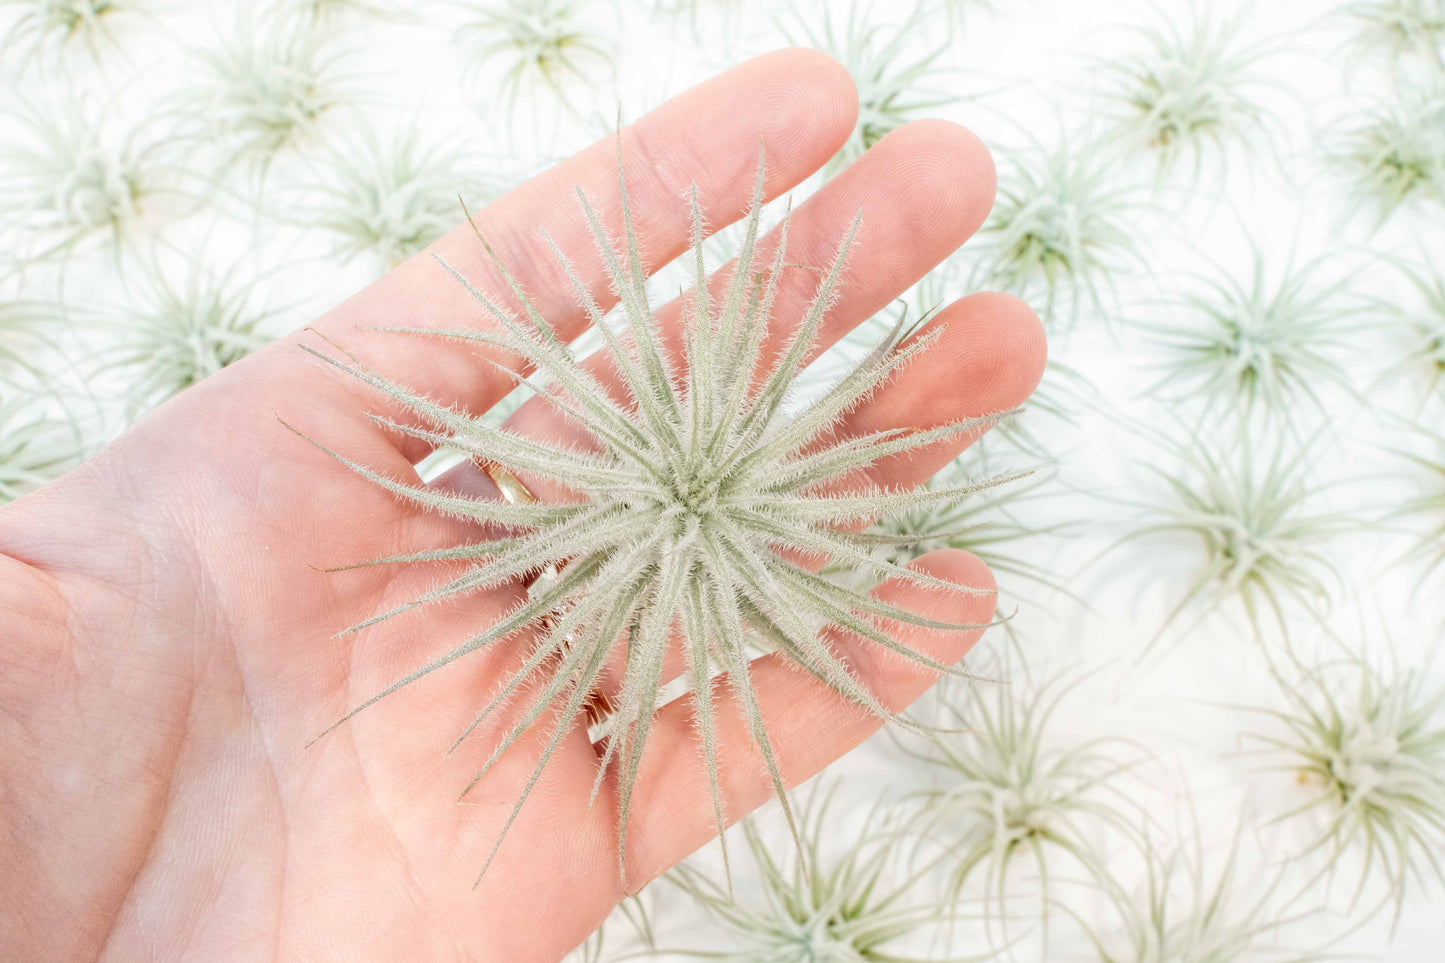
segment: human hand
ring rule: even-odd
[[[616,857],[616,808],[605,793],[588,805],[598,756],[580,723],[552,760],[477,890],[471,886],[541,748],[519,743],[471,794],[476,806],[453,803],[487,749],[441,753],[518,656],[514,649],[481,650],[369,709],[307,750],[306,743],[349,707],[507,608],[520,588],[497,590],[333,640],[331,635],[417,593],[434,574],[369,568],[324,576],[311,569],[458,541],[458,523],[408,506],[284,431],[277,416],[387,475],[410,479],[425,450],[366,419],[381,403],[366,387],[297,348],[302,331],[217,374],[149,415],[84,467],[0,511],[0,952],[6,959],[557,959],[589,933],[624,894]],[[844,70],[818,53],[786,51],[755,59],[672,100],[623,131],[624,162],[640,244],[652,269],[683,251],[689,234],[684,191],[695,180],[708,222],[720,227],[745,213],[762,137],[772,198],[799,182],[836,152],[856,121],[856,98]],[[891,301],[977,229],[993,200],[993,165],[978,140],[952,124],[919,121],[892,133],[792,214],[791,261],[826,263],[848,221],[861,209],[864,224],[817,346],[823,349]],[[1014,298],[982,293],[951,304],[929,324],[943,333],[929,351],[849,418],[845,432],[942,424],[1019,405],[1043,372],[1043,333],[1032,313]],[[513,384],[480,354],[438,339],[400,338],[365,326],[454,327],[477,318],[473,303],[428,257],[401,266],[312,325],[392,378],[477,413],[497,402]],[[561,333],[580,335],[586,320],[537,234],[544,227],[580,268],[600,302],[613,300],[572,191],[580,185],[609,224],[619,223],[614,141],[610,137],[509,193],[478,216],[482,229]],[[628,835],[629,886],[642,885],[714,835],[713,811],[683,699],[661,710],[643,760]],[[774,657],[759,658],[752,673],[787,781],[805,779],[873,732],[879,720]],[[730,700],[717,694],[722,784],[730,819],[764,803],[772,788]],[[992,598],[892,582],[877,591],[906,608],[950,622],[987,622]],[[935,679],[924,668],[852,649],[850,663],[887,706],[906,706]],[[921,483],[958,453],[959,440],[877,464],[873,480],[895,486]],[[475,283],[497,290],[497,275],[465,226],[435,247]],[[941,661],[957,661],[978,635],[896,625],[895,637]],[[972,586],[992,585],[987,568],[967,554],[944,550],[915,563],[941,578]],[[571,429],[546,408],[529,402],[509,422],[518,432],[559,441]],[[811,292],[802,279],[781,288],[776,319],[796,318]],[[482,494],[486,477],[461,472],[446,482]]]

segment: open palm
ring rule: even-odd
[[[484,323],[465,293],[424,256],[407,262],[303,331],[216,375],[154,412],[80,470],[0,511],[0,954],[4,959],[380,959],[555,960],[581,940],[624,894],[616,858],[616,814],[608,792],[588,803],[599,755],[580,719],[553,759],[477,889],[471,887],[541,748],[521,742],[458,806],[455,799],[490,749],[484,738],[447,756],[441,751],[524,653],[526,639],[477,652],[397,693],[307,749],[308,741],[360,699],[464,638],[519,599],[520,584],[409,614],[340,639],[333,634],[419,592],[437,573],[370,568],[323,575],[313,569],[457,542],[459,522],[412,509],[284,430],[279,418],[390,477],[415,480],[413,465],[427,453],[367,419],[385,400],[297,347],[325,336],[398,381],[473,412],[485,411],[512,387],[482,350],[366,329],[375,325],[451,327]],[[845,71],[818,53],[788,50],[753,60],[670,101],[624,131],[622,146],[639,243],[652,270],[688,244],[687,185],[696,182],[707,220],[717,228],[743,215],[762,138],[771,198],[822,166],[850,134],[858,107]],[[950,123],[918,122],[894,131],[793,214],[790,261],[825,264],[855,212],[864,223],[817,347],[824,348],[892,300],[978,228],[993,201],[993,164],[976,138]],[[935,425],[1020,404],[1043,371],[1043,333],[1029,309],[1005,295],[976,294],[950,305],[929,323],[944,333],[919,361],[851,416],[844,431]],[[575,338],[587,323],[537,231],[545,229],[578,265],[600,303],[613,300],[572,189],[581,186],[610,226],[620,223],[614,144],[609,138],[516,189],[480,214],[480,226],[560,332]],[[662,709],[642,762],[628,841],[628,886],[635,889],[702,844],[716,831],[686,698]],[[765,656],[753,664],[754,682],[788,782],[800,782],[867,736],[878,721],[786,663]],[[715,692],[727,815],[736,819],[768,798],[771,784],[730,698]],[[853,667],[887,705],[905,706],[934,680],[920,667],[837,636]],[[877,591],[906,608],[952,622],[986,622],[992,598],[888,582]],[[959,440],[876,465],[876,482],[919,485],[957,453]],[[435,246],[475,283],[500,293],[497,275],[467,229],[458,229]],[[977,635],[894,626],[897,638],[948,662],[960,657]],[[991,585],[986,567],[963,552],[941,551],[916,562],[947,581]],[[556,441],[577,429],[532,403],[511,417],[513,430]],[[778,294],[778,326],[812,294],[804,271]],[[486,495],[491,481],[475,469],[452,473],[442,483]]]

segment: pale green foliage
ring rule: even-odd
[[[1445,374],[1445,272],[1425,259],[1418,267],[1396,264],[1418,296],[1415,304],[1396,307],[1392,312],[1395,318],[1407,327],[1412,344],[1410,356],[1426,370],[1430,391],[1438,389]]]
[[[614,52],[608,40],[585,21],[586,4],[581,0],[474,0],[458,4],[469,18],[456,32],[475,68],[496,59],[507,64],[501,85],[505,98],[514,104],[523,87],[539,82],[561,95],[567,85],[595,84],[594,67],[611,65]]]
[[[253,291],[230,274],[219,274],[209,269],[199,253],[182,266],[181,276],[174,280],[157,260],[135,276],[143,286],[125,314],[124,346],[110,359],[109,366],[126,368],[133,379],[128,390],[134,408],[142,410],[168,398],[238,360],[271,340],[262,329],[270,314],[252,307]]]
[[[1201,279],[1201,291],[1182,295],[1179,302],[1196,321],[1187,328],[1157,329],[1163,346],[1172,356],[1165,365],[1167,373],[1149,392],[1166,389],[1177,397],[1201,397],[1207,400],[1206,412],[1217,405],[1249,415],[1259,404],[1267,412],[1288,420],[1301,400],[1311,402],[1316,410],[1324,410],[1315,385],[1326,382],[1348,387],[1350,376],[1338,359],[1347,346],[1346,336],[1358,326],[1359,306],[1345,300],[1345,281],[1321,279],[1322,261],[1316,260],[1299,267],[1289,266],[1272,278],[1261,249],[1255,246],[1248,280],[1241,280],[1222,268]]]
[[[301,27],[283,17],[263,20],[265,33],[259,34],[245,22],[225,45],[205,56],[206,74],[194,107],[209,136],[220,138],[235,162],[254,164],[264,170],[274,155],[314,137],[323,116],[346,100],[339,48],[327,41],[323,30]]]
[[[1372,47],[1382,47],[1395,54],[1408,54],[1422,57],[1437,68],[1445,69],[1445,0],[1365,0],[1348,4],[1345,10],[1358,24],[1360,44]]]
[[[757,871],[760,894],[739,899],[708,876],[682,863],[667,878],[691,896],[726,932],[735,949],[676,950],[681,955],[741,963],[908,963],[917,958],[904,955],[890,944],[937,931],[961,916],[955,908],[920,902],[916,891],[925,871],[902,871],[903,836],[878,805],[841,846],[838,820],[828,820],[832,791],[820,798],[816,791],[803,821],[804,856],[781,860],[756,826],[754,817],[743,821],[740,828]]]
[[[926,844],[941,846],[947,854],[947,891],[955,898],[980,871],[984,890],[1001,910],[1010,892],[1009,869],[1021,860],[1038,873],[1041,913],[1051,909],[1051,866],[1064,854],[1103,884],[1110,879],[1090,832],[1109,828],[1130,839],[1136,834],[1141,816],[1129,795],[1117,785],[1118,777],[1136,763],[1117,758],[1124,750],[1137,758],[1137,750],[1117,740],[1095,739],[1069,743],[1052,730],[1051,717],[1073,686],[1061,676],[1038,685],[1026,681],[970,683],[966,700],[944,703],[946,732],[938,733],[925,751],[904,750],[937,770],[940,788],[925,793],[916,833]]]
[[[123,14],[134,4],[118,3],[114,0],[2,0],[0,8],[20,11],[0,45],[0,50],[8,50],[14,43],[28,48],[28,56],[34,56],[47,47],[65,50],[78,44],[84,47],[93,56],[97,55],[101,42],[111,42],[110,25],[117,15]]]
[[[458,189],[464,182],[459,151],[424,144],[416,127],[384,139],[368,127],[362,135],[345,140],[329,152],[329,158],[309,192],[320,204],[320,210],[306,222],[331,232],[338,239],[338,256],[346,262],[361,254],[372,253],[383,268],[390,268],[426,247],[459,222]],[[469,200],[486,200],[475,196]]]
[[[1213,853],[1204,847],[1196,824],[1193,837],[1163,852],[1147,836],[1144,842],[1145,880],[1135,892],[1127,894],[1118,885],[1107,891],[1121,919],[1118,934],[1110,938],[1084,926],[1101,963],[1236,963],[1242,961],[1297,963],[1319,958],[1314,954],[1285,950],[1274,944],[1277,931],[1301,918],[1300,914],[1290,915],[1276,898],[1282,874],[1276,872],[1264,886],[1252,886],[1240,868],[1240,842],[1245,828],[1242,821],[1222,865],[1211,875],[1207,857]]]
[[[1333,874],[1343,851],[1353,849],[1364,859],[1354,898],[1358,899],[1373,872],[1382,875],[1398,914],[1409,883],[1427,884],[1429,874],[1445,885],[1440,865],[1445,843],[1445,691],[1429,682],[1424,671],[1402,671],[1392,663],[1371,663],[1364,654],[1351,653],[1310,666],[1297,661],[1289,677],[1272,667],[1285,703],[1282,708],[1257,710],[1280,723],[1280,731],[1253,734],[1278,760],[1279,768],[1294,772],[1314,797],[1282,817],[1291,819],[1312,813],[1323,817],[1322,833],[1309,851],[1328,850],[1325,871]]]
[[[1400,85],[1392,97],[1376,101],[1371,107],[1348,120],[1336,152],[1339,164],[1356,177],[1357,203],[1374,207],[1379,225],[1407,203],[1427,202],[1436,213],[1445,209],[1445,81],[1429,85]]]
[[[596,686],[613,642],[626,636],[626,676],[616,697],[597,783],[615,766],[621,860],[639,760],[659,698],[670,630],[686,656],[685,682],[704,694],[715,669],[724,676],[787,812],[783,781],[748,673],[749,639],[760,639],[859,706],[888,720],[896,718],[817,633],[832,625],[943,673],[959,672],[912,651],[882,631],[877,618],[952,630],[960,627],[917,615],[830,581],[779,555],[778,547],[854,562],[876,574],[936,587],[959,587],[871,556],[881,536],[846,530],[859,522],[963,497],[998,480],[923,492],[881,491],[857,480],[861,469],[891,454],[978,431],[996,418],[972,418],[924,431],[886,431],[848,440],[829,436],[840,419],[935,340],[926,336],[898,349],[894,335],[819,399],[789,420],[782,409],[833,298],[858,221],[847,229],[833,263],[818,275],[814,297],[780,350],[764,346],[786,253],[786,220],[769,259],[758,251],[762,163],[735,268],[725,290],[709,294],[702,254],[703,223],[694,191],[692,265],[696,280],[682,319],[686,370],[668,354],[651,308],[623,184],[624,250],[619,257],[586,197],[580,198],[624,315],[627,341],[610,326],[561,250],[552,250],[616,363],[636,407],[623,408],[595,381],[496,257],[492,258],[524,312],[516,316],[439,259],[443,269],[472,295],[491,327],[402,333],[499,348],[526,361],[551,382],[537,396],[591,431],[599,450],[561,449],[514,435],[440,405],[355,363],[331,361],[412,411],[422,426],[382,422],[398,432],[556,482],[579,497],[563,504],[497,502],[457,496],[385,477],[335,453],[337,458],[407,502],[482,524],[507,525],[515,536],[375,562],[473,561],[470,570],[416,599],[353,627],[359,630],[428,603],[486,589],[529,572],[546,571],[525,603],[455,648],[401,678],[347,713],[337,725],[401,687],[529,625],[540,629],[534,653],[482,709],[457,741],[524,694],[527,701],[465,794],[528,727],[547,718],[549,733],[534,774],[513,809],[513,817]],[[726,823],[718,777],[712,700],[694,701],[695,720],[719,829]]]
[[[0,504],[12,500],[49,481],[74,465],[79,459],[80,445],[72,426],[43,412],[33,401],[11,400],[7,392],[6,400],[0,401]]]
[[[304,0],[286,0],[286,5],[304,18],[314,23],[329,22],[348,17],[365,17],[394,18],[408,14],[407,5],[385,0]]]
[[[1099,143],[1077,147],[1065,140],[1052,150],[1036,145],[1032,150],[1016,153],[1001,171],[996,202],[976,244],[982,257],[975,269],[971,287],[994,286],[1028,299],[1046,322],[1076,320],[1082,306],[1102,307],[1103,293],[1125,260],[1138,261],[1137,246],[1127,221],[1133,207],[1128,188],[1119,185],[1116,166]]]
[[[870,21],[866,9],[861,15],[857,3],[850,4],[846,23],[839,27],[826,8],[820,18],[811,13],[800,16],[808,44],[833,56],[848,70],[856,86],[859,102],[859,117],[850,136],[825,169],[830,176],[848,165],[890,131],[941,106],[956,102],[959,98],[944,91],[927,91],[922,88],[947,46],[934,40],[927,52],[913,52],[920,42],[915,28],[926,21],[916,17],[903,27]],[[821,32],[813,26],[821,18]]]
[[[63,319],[63,312],[55,302],[46,300],[6,298],[0,301],[0,384],[14,371],[21,368],[34,372],[37,353],[49,342],[51,333],[48,329],[55,328]]]
[[[1414,516],[1426,522],[1427,530],[1412,555],[1425,561],[1427,576],[1445,563],[1445,436],[1427,434],[1426,438],[1435,451],[1434,457],[1406,455],[1415,468],[1425,471],[1432,488],[1404,502],[1396,513],[1400,516]]]
[[[1242,20],[1217,20],[1195,5],[1189,15],[1164,17],[1158,24],[1136,28],[1145,49],[1107,64],[1115,79],[1114,95],[1124,108],[1121,131],[1126,138],[1156,152],[1161,175],[1185,158],[1192,159],[1193,177],[1198,181],[1208,152],[1221,153],[1230,142],[1246,143],[1250,135],[1268,126],[1273,119],[1258,102],[1258,95],[1267,84],[1258,68],[1266,49],[1242,42]]]
[[[1330,595],[1324,578],[1335,572],[1324,550],[1331,538],[1352,528],[1350,517],[1315,505],[1322,492],[1309,481],[1313,444],[1292,445],[1279,435],[1262,439],[1243,436],[1229,448],[1215,449],[1197,439],[1187,444],[1167,443],[1180,459],[1176,471],[1148,466],[1173,496],[1172,504],[1156,506],[1151,513],[1158,520],[1129,535],[1129,539],[1155,535],[1193,536],[1203,549],[1204,563],[1160,630],[1161,635],[1188,604],[1204,596],[1206,613],[1228,597],[1238,597],[1256,629],[1261,605],[1266,605],[1282,626],[1285,620],[1281,598],[1287,595],[1305,601],[1323,601]]]
[[[107,113],[67,96],[44,106],[22,102],[14,105],[21,137],[0,148],[0,219],[12,228],[21,228],[35,249],[19,251],[22,257],[39,258],[71,251],[84,241],[106,238],[119,250],[125,246],[147,214],[165,199],[178,196],[185,176],[167,157],[168,141],[163,137],[145,137],[140,129],[120,135],[106,123]]]

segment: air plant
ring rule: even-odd
[[[1221,268],[1199,279],[1200,291],[1181,295],[1179,304],[1196,322],[1189,327],[1155,327],[1162,345],[1171,355],[1162,378],[1147,390],[1151,394],[1167,389],[1177,397],[1200,397],[1206,400],[1206,417],[1216,404],[1249,417],[1258,407],[1282,419],[1289,420],[1300,403],[1307,400],[1319,413],[1325,410],[1316,386],[1326,383],[1349,388],[1349,375],[1337,357],[1347,346],[1346,339],[1361,308],[1345,299],[1347,281],[1320,279],[1323,262],[1317,259],[1298,267],[1290,266],[1271,279],[1262,250],[1255,245],[1247,281]]]
[[[1130,795],[1116,785],[1119,777],[1139,764],[1137,749],[1122,740],[1102,738],[1072,743],[1059,741],[1050,719],[1074,685],[1063,675],[1039,684],[1024,682],[970,682],[965,702],[942,701],[944,720],[954,731],[937,733],[922,752],[903,745],[903,751],[926,764],[939,775],[939,788],[923,793],[915,832],[922,843],[939,846],[946,855],[946,891],[955,899],[976,876],[1006,921],[1009,870],[1025,862],[1037,870],[1040,886],[1040,913],[1046,918],[1052,902],[1051,886],[1059,857],[1068,857],[1100,885],[1112,885],[1103,858],[1091,836],[1102,829],[1132,840],[1138,833],[1142,815]],[[1109,749],[1127,750],[1132,759],[1121,759]]]
[[[140,226],[154,213],[182,197],[186,173],[170,158],[172,139],[139,128],[122,134],[107,122],[110,111],[64,95],[45,105],[17,101],[13,106],[20,130],[15,140],[0,149],[0,214],[10,227],[23,233],[17,242],[24,258],[39,259],[72,252],[85,242],[107,239],[118,253],[132,242]]]
[[[1363,652],[1349,652],[1310,666],[1296,659],[1290,676],[1270,665],[1285,702],[1281,708],[1255,710],[1279,724],[1279,731],[1251,734],[1277,762],[1276,768],[1292,773],[1312,798],[1278,818],[1293,820],[1314,816],[1323,823],[1317,839],[1302,856],[1324,851],[1328,862],[1320,873],[1336,873],[1343,853],[1353,851],[1363,859],[1351,903],[1357,902],[1375,872],[1383,878],[1398,921],[1409,884],[1427,885],[1431,876],[1445,886],[1441,865],[1445,845],[1445,690],[1431,683],[1423,671],[1402,670],[1391,661],[1371,662]]]
[[[123,345],[107,359],[106,368],[126,370],[130,380],[128,391],[133,411],[143,411],[248,355],[271,340],[264,329],[273,312],[254,307],[255,289],[238,282],[234,272],[218,273],[207,266],[201,253],[194,254],[175,278],[157,258],[134,276],[140,281],[139,290],[126,312]]]
[[[1268,875],[1263,885],[1251,886],[1239,869],[1240,845],[1245,827],[1242,819],[1222,864],[1211,874],[1206,863],[1212,852],[1205,849],[1196,821],[1192,837],[1163,851],[1146,832],[1142,840],[1146,874],[1141,889],[1127,894],[1121,885],[1106,891],[1120,916],[1119,932],[1107,936],[1079,919],[1101,963],[1234,963],[1251,960],[1260,963],[1299,963],[1320,958],[1315,954],[1282,949],[1275,941],[1279,931],[1310,915],[1289,912],[1297,898],[1281,900],[1277,895],[1283,876],[1282,869]]]
[[[1437,68],[1445,70],[1445,3],[1440,0],[1361,0],[1347,5],[1343,10],[1357,22],[1359,43],[1363,46],[1386,49],[1393,54],[1419,56]]]
[[[1046,322],[1076,321],[1082,307],[1103,308],[1103,291],[1112,287],[1114,275],[1128,262],[1140,262],[1137,245],[1128,221],[1135,207],[1130,189],[1118,184],[1117,169],[1100,142],[1077,149],[1065,140],[1052,150],[1036,145],[1032,151],[1018,153],[1000,175],[997,201],[975,247],[983,258],[975,265],[971,286],[993,286],[1029,299]]]
[[[423,144],[419,130],[415,126],[395,136],[381,137],[372,129],[333,147],[307,194],[319,202],[320,210],[305,214],[304,221],[333,233],[337,241],[337,255],[343,262],[370,253],[383,268],[390,268],[425,248],[459,221],[458,189],[469,181],[461,173],[462,162],[459,150]],[[473,193],[472,201],[486,200],[485,192]]]
[[[1391,97],[1375,101],[1371,107],[1346,120],[1345,129],[1334,152],[1338,164],[1356,177],[1356,206],[1367,205],[1375,208],[1377,228],[1408,203],[1427,203],[1436,208],[1445,207],[1445,81],[1427,85],[1399,85]]]
[[[878,536],[848,529],[868,520],[964,497],[1003,479],[909,493],[859,485],[859,470],[883,457],[981,430],[997,417],[968,418],[925,431],[886,431],[848,440],[831,436],[835,423],[936,340],[927,335],[900,346],[890,337],[835,387],[789,420],[781,411],[837,290],[858,219],[845,231],[832,264],[818,274],[814,296],[785,344],[767,348],[769,321],[787,253],[787,220],[780,226],[770,258],[759,252],[762,159],[740,251],[724,290],[709,291],[702,252],[704,229],[695,189],[691,200],[695,286],[686,298],[680,335],[688,362],[682,371],[667,349],[651,308],[619,161],[624,249],[620,256],[586,196],[579,197],[626,320],[626,342],[609,326],[569,260],[554,244],[552,251],[612,356],[636,407],[621,407],[578,360],[494,253],[492,261],[523,313],[515,316],[437,256],[442,269],[469,292],[494,327],[438,331],[401,328],[400,333],[504,349],[552,379],[537,397],[591,431],[596,450],[565,449],[519,437],[430,400],[362,365],[315,352],[416,414],[422,427],[382,420],[391,429],[551,483],[576,494],[559,503],[478,501],[393,479],[311,442],[404,502],[517,532],[511,537],[363,563],[416,565],[442,559],[473,561],[466,574],[347,630],[358,631],[430,603],[475,592],[532,571],[549,572],[516,610],[347,711],[327,732],[404,686],[530,625],[539,633],[533,653],[481,709],[453,746],[525,692],[530,698],[463,792],[468,793],[527,729],[548,716],[546,746],[482,869],[482,874],[566,732],[594,692],[616,639],[626,636],[625,675],[612,706],[593,793],[616,766],[619,863],[624,881],[627,828],[638,768],[663,683],[664,654],[671,641],[684,651],[696,725],[719,832],[726,824],[719,782],[710,678],[716,668],[724,676],[790,821],[783,780],[748,671],[749,639],[760,639],[823,683],[882,719],[908,724],[884,706],[817,632],[837,628],[943,674],[962,673],[897,643],[876,619],[954,630],[964,628],[918,615],[820,576],[776,550],[848,560],[886,577],[953,591],[977,591],[872,557]]]
[[[53,479],[78,462],[81,451],[81,443],[72,425],[47,413],[34,398],[17,397],[10,400],[0,401],[0,504],[10,501]]]
[[[228,165],[250,165],[264,175],[275,155],[315,139],[323,118],[349,98],[341,50],[321,29],[299,26],[284,17],[267,19],[261,35],[246,21],[240,25],[236,36],[204,56],[205,76],[191,106],[206,137],[217,141],[230,155]]]
[[[1269,84],[1258,68],[1268,48],[1242,42],[1242,19],[1215,21],[1196,6],[1189,17],[1165,18],[1162,23],[1137,28],[1145,49],[1108,64],[1116,82],[1113,95],[1122,107],[1121,134],[1130,141],[1155,152],[1161,177],[1185,159],[1192,159],[1193,177],[1198,182],[1207,153],[1217,153],[1223,167],[1223,152],[1230,143],[1247,143],[1250,136],[1278,122],[1258,103],[1257,91]]]
[[[948,49],[947,41],[931,41],[929,50],[911,54],[919,39],[917,28],[927,22],[916,16],[902,27],[868,21],[866,12],[860,16],[857,3],[850,4],[846,24],[838,28],[830,11],[823,11],[821,33],[814,28],[814,16],[801,17],[807,43],[829,54],[845,66],[855,83],[859,101],[859,117],[849,138],[824,169],[828,177],[849,165],[886,134],[908,122],[935,109],[959,101],[958,97],[943,91],[925,89],[925,81],[937,70],[936,61]]]
[[[1225,448],[1195,438],[1186,444],[1160,438],[1160,444],[1178,456],[1177,471],[1148,465],[1173,498],[1150,509],[1152,521],[1124,538],[1123,542],[1153,536],[1189,536],[1201,545],[1204,561],[1150,643],[1158,640],[1190,604],[1202,599],[1200,620],[1231,598],[1238,598],[1252,627],[1259,632],[1261,609],[1271,612],[1280,626],[1286,625],[1283,600],[1289,597],[1306,604],[1322,602],[1330,597],[1326,578],[1339,577],[1325,550],[1332,539],[1357,527],[1356,519],[1319,504],[1327,487],[1313,484],[1308,473],[1317,438],[1293,444],[1277,433],[1262,441],[1244,432]]]
[[[927,877],[927,868],[903,870],[901,829],[879,803],[874,805],[857,831],[850,833],[842,852],[830,858],[825,849],[829,834],[838,835],[839,822],[828,819],[833,792],[816,792],[803,819],[804,858],[780,859],[756,826],[756,816],[743,821],[740,828],[757,872],[760,895],[740,899],[710,876],[682,864],[665,877],[691,897],[730,937],[736,949],[672,950],[678,955],[741,963],[811,963],[818,960],[845,963],[911,963],[915,960],[944,960],[938,956],[912,957],[895,944],[932,933],[940,936],[947,924],[965,917],[951,905],[933,905],[918,899],[919,884]],[[995,954],[967,958],[980,961]]]
[[[81,45],[93,57],[99,58],[101,44],[114,44],[111,26],[115,20],[128,14],[135,3],[113,0],[0,0],[0,7],[20,10],[0,45],[0,50],[8,50],[14,44],[28,49],[31,58],[48,48],[62,52]]]
[[[1429,392],[1437,391],[1445,375],[1445,273],[1425,259],[1418,268],[1398,262],[1396,267],[1419,295],[1415,306],[1395,308],[1392,313],[1397,322],[1408,328],[1411,342],[1410,358],[1424,368],[1427,374]]]
[[[585,21],[587,5],[579,0],[464,0],[458,4],[468,19],[456,32],[457,39],[466,46],[466,55],[476,67],[494,61],[506,64],[501,86],[504,97],[514,105],[524,87],[540,83],[561,96],[569,85],[596,83],[593,67],[613,64],[612,44]]]

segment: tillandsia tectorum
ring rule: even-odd
[[[925,91],[923,84],[936,67],[936,61],[947,50],[947,43],[934,43],[922,52],[910,53],[910,47],[917,47],[921,39],[915,27],[926,22],[918,16],[899,26],[870,22],[866,12],[861,16],[856,1],[849,6],[846,24],[839,30],[830,11],[823,11],[821,33],[812,28],[816,13],[812,11],[802,17],[806,42],[834,57],[846,67],[856,86],[859,103],[859,117],[848,139],[825,168],[828,177],[841,170],[888,133],[924,113],[959,100],[945,91]]]
[[[721,925],[735,944],[735,949],[677,950],[677,954],[737,963],[808,963],[815,960],[845,963],[905,963],[925,959],[943,962],[936,954],[925,958],[906,955],[897,944],[930,932],[940,936],[951,923],[968,918],[954,903],[932,904],[917,897],[932,867],[903,868],[902,827],[877,801],[860,826],[843,839],[839,820],[829,818],[837,784],[826,790],[816,787],[802,818],[806,858],[779,859],[758,828],[756,815],[745,820],[740,827],[757,872],[760,898],[739,898],[707,875],[683,863],[667,876]],[[994,955],[988,953],[966,958],[975,961]]]
[[[1360,306],[1347,299],[1347,281],[1321,279],[1323,262],[1317,259],[1299,267],[1288,266],[1271,278],[1262,249],[1255,244],[1249,276],[1243,280],[1221,269],[1201,279],[1199,291],[1180,296],[1180,305],[1195,321],[1188,327],[1157,328],[1162,345],[1172,356],[1163,366],[1168,372],[1148,390],[1152,393],[1175,386],[1180,400],[1192,395],[1206,399],[1205,416],[1217,405],[1249,416],[1258,408],[1289,423],[1301,401],[1308,401],[1318,413],[1325,409],[1316,385],[1327,382],[1348,388],[1350,377],[1340,359],[1348,332],[1356,326]]]
[[[1116,82],[1113,95],[1123,109],[1120,129],[1126,138],[1155,152],[1161,177],[1185,159],[1192,161],[1192,177],[1199,181],[1207,153],[1215,152],[1222,172],[1224,149],[1231,143],[1246,142],[1251,135],[1272,126],[1273,118],[1259,102],[1259,95],[1269,84],[1258,67],[1268,48],[1245,42],[1240,19],[1214,21],[1196,4],[1187,17],[1169,17],[1156,24],[1137,28],[1145,49],[1107,65]]]
[[[594,794],[613,770],[617,789],[619,862],[623,863],[634,783],[664,682],[664,654],[677,638],[689,686],[706,694],[715,669],[724,677],[788,816],[784,784],[748,673],[750,639],[772,648],[857,705],[886,720],[901,721],[853,673],[818,630],[834,627],[946,675],[963,672],[914,652],[880,629],[877,618],[948,630],[965,628],[918,615],[831,581],[777,551],[848,560],[877,574],[953,591],[955,584],[882,560],[870,553],[886,536],[855,531],[870,519],[960,498],[998,483],[1000,478],[934,491],[886,491],[856,481],[858,472],[881,458],[983,430],[1001,417],[993,414],[919,431],[886,430],[847,440],[829,435],[839,419],[933,343],[929,333],[900,346],[892,336],[820,398],[789,419],[783,406],[833,299],[858,220],[848,228],[795,330],[780,349],[767,348],[767,328],[787,256],[787,219],[765,260],[758,239],[763,184],[762,157],[738,258],[722,290],[710,290],[702,252],[704,225],[695,191],[691,201],[693,290],[684,299],[679,341],[685,363],[671,353],[647,297],[644,271],[619,166],[624,248],[620,255],[585,195],[579,199],[625,317],[625,334],[610,327],[567,257],[553,244],[556,260],[604,342],[633,401],[621,405],[579,361],[479,235],[521,313],[513,313],[438,257],[441,268],[472,295],[491,328],[401,332],[503,348],[551,379],[536,396],[589,431],[596,449],[563,448],[528,440],[429,400],[357,362],[326,358],[411,411],[423,425],[381,421],[394,430],[557,485],[576,499],[554,504],[480,500],[398,482],[325,448],[346,465],[409,502],[507,532],[503,537],[361,564],[421,564],[434,560],[470,561],[465,574],[353,628],[368,627],[412,609],[539,571],[528,598],[494,624],[351,709],[335,726],[398,689],[478,649],[531,627],[539,637],[530,655],[480,710],[453,746],[508,706],[524,700],[495,749],[462,793],[468,793],[525,731],[543,721],[547,740],[512,818],[593,693],[620,637],[626,666],[606,724]],[[719,830],[726,824],[718,778],[716,726],[709,697],[696,700],[695,720]]]
[[[1256,710],[1280,724],[1280,731],[1252,734],[1286,772],[1294,772],[1313,798],[1278,818],[1293,819],[1315,814],[1323,820],[1319,835],[1305,855],[1323,851],[1326,861],[1319,874],[1336,874],[1342,853],[1352,850],[1363,859],[1351,902],[1358,901],[1374,872],[1382,875],[1387,891],[1386,903],[1393,901],[1397,921],[1409,883],[1426,884],[1430,876],[1445,886],[1440,863],[1445,852],[1445,691],[1422,671],[1399,669],[1392,661],[1373,663],[1361,652],[1348,652],[1310,666],[1296,659],[1289,675],[1270,665],[1285,701],[1281,708]]]

